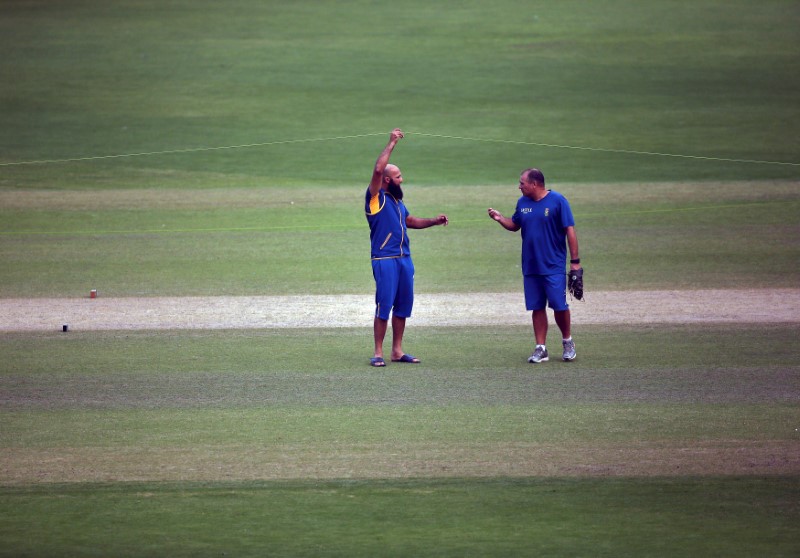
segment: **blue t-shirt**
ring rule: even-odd
[[[521,227],[522,245],[522,275],[549,275],[565,273],[567,256],[566,235],[566,228],[574,225],[574,220],[568,200],[558,192],[548,190],[548,194],[538,202],[524,196],[519,198],[514,215],[512,217],[513,222]]]
[[[371,196],[368,188],[365,198],[365,208],[367,220],[370,228],[371,250],[371,259],[395,258],[405,256],[410,256],[410,248],[407,230],[406,219],[409,213],[403,202],[395,198],[382,189],[375,196]]]

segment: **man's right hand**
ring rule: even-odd
[[[509,218],[505,217],[498,211],[492,208],[488,208],[488,216],[497,222],[504,228],[509,231],[514,232],[518,231],[520,228],[520,226],[513,222],[513,218]]]
[[[369,188],[371,196],[377,195],[383,183],[383,172],[387,165],[394,148],[398,141],[405,136],[400,128],[396,128],[391,132],[389,141],[377,159],[373,171],[373,173]]]

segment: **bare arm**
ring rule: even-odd
[[[514,232],[518,231],[520,228],[511,218],[505,217],[498,211],[492,208],[488,208],[488,214],[492,219],[496,221],[502,226],[509,231]]]
[[[383,180],[383,173],[389,161],[392,152],[397,143],[404,135],[400,129],[396,128],[391,132],[389,141],[377,159],[374,168],[372,178],[369,187],[371,197],[377,195],[380,190]]]
[[[421,218],[408,215],[406,219],[406,224],[408,228],[415,229],[422,229],[440,225],[445,226],[450,222],[446,215],[442,214],[434,218]]]
[[[577,236],[575,230],[574,225],[566,228],[565,233],[566,231],[567,242],[570,254],[570,259],[575,260],[579,259],[579,252]],[[576,270],[581,268],[581,263],[575,264],[570,263],[570,270]]]

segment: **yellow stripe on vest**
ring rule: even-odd
[[[370,199],[369,206],[369,214],[374,215],[378,213],[383,207],[380,203],[380,194],[378,193]],[[385,205],[385,199],[384,202]]]

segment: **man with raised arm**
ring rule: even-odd
[[[391,314],[392,332],[391,362],[410,363],[420,363],[419,359],[404,352],[402,344],[406,321],[411,315],[414,298],[414,269],[409,246],[408,229],[422,229],[438,225],[448,225],[447,215],[441,214],[434,218],[420,218],[411,215],[403,202],[402,175],[398,167],[388,162],[397,142],[405,136],[399,128],[391,132],[389,141],[377,159],[365,199],[366,216],[370,229],[372,270],[376,285],[374,327],[374,354],[370,361],[371,366],[381,367],[386,365],[383,353],[383,344]]]

